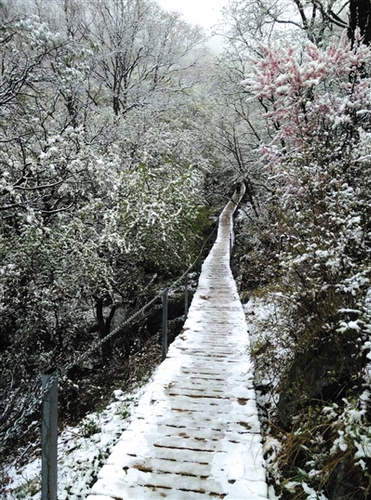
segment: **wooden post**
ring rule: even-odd
[[[53,369],[42,376],[42,389],[47,391],[43,395],[42,436],[42,500],[57,500],[57,449],[58,411],[57,407],[58,397],[58,372]]]
[[[169,289],[165,288],[162,295],[163,307],[163,315],[162,336],[162,359],[163,361],[166,357],[167,353],[167,340],[168,342],[167,336],[167,332],[168,300],[168,290]]]
[[[186,274],[185,279],[184,298],[185,312],[184,317],[185,321],[187,319],[188,311],[188,274]]]

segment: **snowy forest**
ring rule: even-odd
[[[222,53],[214,54],[201,27],[188,24],[179,13],[165,11],[153,0],[0,0],[0,216],[0,352],[2,372],[0,383],[0,496],[8,499],[33,498],[26,489],[13,493],[8,487],[8,464],[22,465],[40,452],[39,433],[40,410],[36,403],[41,374],[56,366],[63,375],[60,381],[60,427],[73,423],[108,402],[113,389],[126,389],[142,381],[161,358],[159,309],[155,309],[140,325],[124,329],[85,359],[82,355],[169,284],[175,281],[199,255],[215,226],[217,215],[236,186],[244,182],[246,193],[236,219],[236,240],[231,262],[242,300],[266,313],[255,317],[256,328],[250,353],[256,365],[256,384],[270,483],[279,499],[371,500],[371,210],[371,4],[369,0],[230,0],[215,31],[225,45]],[[173,336],[181,331],[181,291],[173,297]]]

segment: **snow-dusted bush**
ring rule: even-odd
[[[289,320],[284,334],[291,338],[291,354],[280,387],[280,402],[277,409],[281,422],[286,428],[286,437],[278,459],[281,469],[276,479],[291,478],[287,491],[305,499],[312,490],[332,498],[338,498],[341,481],[346,494],[355,494],[357,498],[369,498],[369,453],[371,410],[364,388],[368,379],[367,356],[371,322],[368,296],[370,288],[370,181],[369,131],[371,80],[368,75],[371,59],[371,50],[357,38],[353,46],[344,37],[334,40],[325,48],[319,48],[308,42],[305,48],[284,45],[262,47],[264,57],[253,60],[253,69],[244,82],[245,89],[266,108],[267,126],[272,136],[272,142],[261,145],[262,161],[270,173],[272,193],[270,209],[273,223],[271,240],[275,245],[279,268],[277,277],[281,303]],[[352,486],[345,477],[351,469],[357,477],[357,484]]]

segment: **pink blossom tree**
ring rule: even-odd
[[[331,420],[331,429],[318,461],[313,453],[306,455],[301,449],[297,456],[284,445],[280,453],[286,480],[300,468],[303,473],[303,484],[314,488],[319,495],[328,494],[335,499],[333,479],[327,472],[334,460],[343,467],[353,468],[358,482],[357,498],[369,498],[362,492],[368,490],[370,475],[362,457],[370,458],[362,443],[368,443],[370,404],[364,404],[370,380],[370,327],[371,321],[370,292],[371,268],[369,264],[371,247],[370,145],[371,79],[368,74],[371,58],[371,49],[363,44],[359,32],[350,43],[345,34],[325,48],[319,48],[309,41],[303,50],[290,45],[262,46],[263,57],[252,59],[252,71],[242,83],[251,98],[262,104],[268,130],[272,139],[260,145],[261,161],[266,170],[272,192],[269,204],[271,237],[277,251],[279,301],[284,303],[287,320],[286,331],[279,332],[291,354],[282,384],[278,407],[281,423],[295,433],[295,439],[305,443],[305,428],[302,424],[311,405],[318,414],[316,422],[316,439],[321,440],[323,430]],[[320,358],[327,374],[331,371],[331,380],[312,371],[308,360]],[[313,380],[315,376],[320,380],[318,394],[305,380]],[[305,376],[293,377],[298,365]],[[320,472],[311,476],[310,467]],[[347,482],[339,471],[338,480]],[[357,424],[351,417],[359,414]],[[347,425],[351,431],[343,432]]]

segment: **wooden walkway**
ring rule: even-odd
[[[248,334],[243,310],[229,264],[233,212],[236,204],[230,201],[225,208],[220,218],[217,240],[204,263],[197,290],[192,302],[183,331],[170,347],[168,356],[158,369],[140,402],[132,422],[115,446],[87,500],[92,500],[197,499],[261,500],[268,498],[259,424],[253,387],[253,373],[248,354]]]

